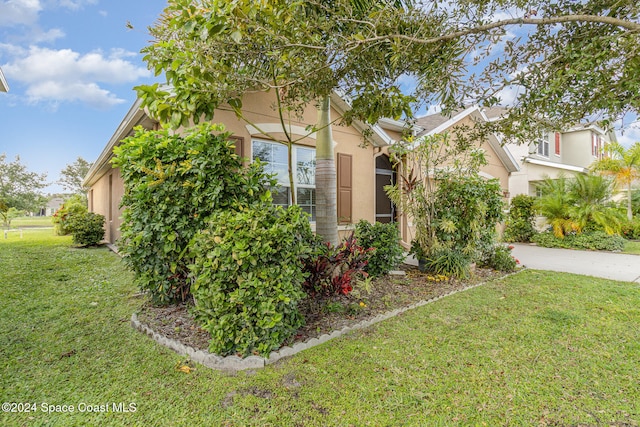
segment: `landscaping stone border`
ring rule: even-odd
[[[400,314],[434,302],[446,297],[484,285],[487,282],[481,282],[431,299],[418,302],[405,307],[390,311],[360,322],[354,325],[340,329],[316,338],[311,338],[306,341],[283,347],[277,351],[271,352],[268,358],[257,356],[250,356],[243,358],[236,356],[222,357],[202,350],[198,350],[153,331],[150,327],[140,322],[134,312],[131,318],[131,325],[136,329],[146,334],[160,344],[182,355],[188,356],[193,361],[213,369],[227,371],[237,371],[263,368],[280,360],[344,335],[353,331],[365,328],[396,316]],[[517,272],[505,275],[504,278],[525,270],[524,267]]]

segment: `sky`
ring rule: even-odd
[[[167,2],[163,0],[0,0],[0,65],[9,86],[9,93],[0,93],[0,153],[7,154],[7,161],[12,161],[17,154],[30,172],[47,173],[47,182],[54,183],[59,179],[60,171],[80,157],[90,162],[95,161],[135,100],[134,86],[162,81],[162,76],[156,77],[148,70],[139,51],[151,41],[147,28],[154,24]],[[44,189],[44,193],[55,193],[64,191],[62,187],[54,184]]]
[[[80,157],[90,162],[95,161],[135,100],[134,86],[162,81],[162,77],[154,77],[143,62],[140,50],[150,42],[148,27],[153,25],[166,4],[166,0],[0,0],[0,64],[10,88],[9,93],[0,93],[0,153],[5,153],[11,162],[17,154],[30,172],[47,173],[47,182],[52,184],[44,189],[45,193],[63,192],[63,188],[55,183],[59,178],[60,171]],[[626,145],[640,140],[640,129],[637,125],[617,133],[619,141]],[[516,94],[504,92],[505,103]],[[494,46],[494,55],[499,54],[500,46]],[[428,108],[427,112],[436,112],[437,108]]]

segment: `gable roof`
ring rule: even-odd
[[[434,135],[445,131],[468,117],[485,122],[491,121],[503,114],[505,112],[498,108],[490,109],[491,119],[485,114],[485,111],[475,104],[465,109],[454,112],[449,117],[438,113],[421,117],[416,120],[416,124],[424,129],[418,136]],[[488,142],[508,172],[515,172],[521,169],[511,153],[503,143],[498,135],[491,133],[488,137]]]
[[[113,148],[119,144],[121,140],[133,134],[133,128],[140,125],[148,128],[152,128],[155,121],[141,108],[142,100],[137,98],[114,133],[101,153],[88,172],[83,181],[83,186],[88,187],[92,185],[111,168],[110,160],[113,155]],[[383,147],[391,144],[395,141],[378,125],[370,125],[361,121],[355,120],[352,124],[360,133],[369,135],[369,139],[372,144],[377,147]],[[352,107],[341,96],[334,92],[331,96],[331,102],[333,107],[339,114],[343,114]]]
[[[7,92],[9,91],[9,87],[6,80],[1,68],[0,69],[0,92]]]

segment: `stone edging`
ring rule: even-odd
[[[160,344],[182,355],[189,356],[191,360],[213,369],[227,371],[236,371],[263,368],[280,360],[344,335],[352,331],[362,329],[391,318],[405,312],[431,303],[446,297],[484,285],[486,281],[477,284],[462,288],[428,300],[424,300],[401,308],[384,313],[358,323],[349,327],[345,327],[327,334],[288,346],[282,347],[277,351],[271,352],[268,358],[257,356],[250,356],[243,358],[236,356],[223,357],[201,350],[197,350],[180,342],[164,336],[154,331],[148,326],[140,322],[134,312],[131,318],[132,327],[146,334]],[[517,272],[505,275],[504,278],[526,270],[523,268]]]

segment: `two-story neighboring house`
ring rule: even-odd
[[[1,67],[0,70],[0,92],[8,92],[9,88],[9,87],[3,73]]]
[[[590,165],[595,161],[605,156],[605,148],[608,143],[616,141],[615,132],[607,132],[596,126],[590,125],[588,126],[579,126],[563,131],[542,132],[540,138],[528,144],[519,145],[513,144],[507,144],[508,148],[520,165],[520,170],[512,173],[509,179],[509,191],[511,197],[520,194],[536,195],[536,184],[546,178],[555,179],[562,175],[571,176],[580,173],[587,173]]]

